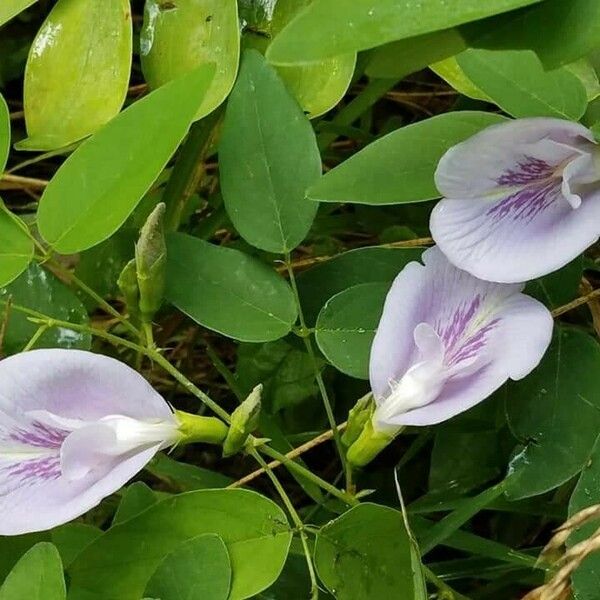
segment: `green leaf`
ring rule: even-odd
[[[2,240],[0,248],[0,286],[4,286],[10,283],[20,275],[27,267],[33,258],[34,252],[34,245],[32,239],[27,233],[27,226],[16,216],[11,213],[0,198],[0,240]]]
[[[228,600],[231,585],[232,573],[230,560],[227,547],[222,539],[218,535],[210,534],[205,534],[193,538],[181,544],[161,562],[148,584],[145,592],[145,596],[167,600]]]
[[[71,564],[84,548],[96,539],[102,534],[102,530],[97,527],[83,523],[77,522],[72,522],[53,529],[51,533],[51,540],[58,550],[65,569],[68,569]]]
[[[220,105],[230,92],[236,77],[240,51],[240,33],[236,0],[178,0],[174,3],[166,3],[160,0],[146,0],[144,12],[144,22],[140,38],[140,52],[142,71],[151,88],[156,88],[178,77],[203,65],[214,63],[216,67],[215,75],[196,115],[197,120],[208,114]]]
[[[297,317],[297,311],[291,289],[285,280],[272,269],[255,258],[236,250],[217,246],[184,234],[174,234],[168,237],[168,257],[166,298],[178,308],[200,324],[235,339],[254,342],[269,341],[283,337],[290,331]]]
[[[244,52],[239,76],[228,103],[219,149],[221,184],[226,209],[235,227],[247,242],[268,252],[285,253],[296,247],[306,236],[313,222],[318,206],[305,200],[306,189],[317,180],[321,172],[321,161],[314,132],[308,120],[275,71],[256,50]]]
[[[552,69],[572,62],[588,54],[597,47],[600,34],[600,4],[595,0],[547,0],[525,9],[462,27],[461,32],[471,47],[485,48],[490,50],[527,49],[533,50],[538,56],[546,69]]]
[[[10,149],[11,130],[9,109],[3,96],[0,93],[0,174],[4,171],[8,157]]]
[[[425,3],[417,2],[399,2],[395,0],[355,0],[350,3],[346,0],[316,0],[295,18],[272,43],[267,54],[270,61],[277,64],[290,64],[317,60],[336,55],[374,47],[391,41],[403,39],[444,29],[535,3],[538,0],[462,0],[458,3],[445,0],[429,0]]]
[[[147,582],[163,559],[183,542],[203,534],[212,533],[220,536],[226,544],[234,575],[229,600],[242,600],[258,593],[273,583],[281,572],[287,556],[292,535],[284,513],[276,504],[259,494],[244,490],[205,490],[187,493],[164,500],[132,519],[111,528],[80,555],[69,571],[73,593],[86,593],[86,597],[107,600],[139,600],[142,596]]]
[[[113,525],[123,522],[139,514],[156,503],[158,499],[155,493],[143,482],[139,481],[128,486],[125,491],[113,519]]]
[[[424,68],[431,64],[455,55],[465,50],[467,46],[457,29],[451,28],[389,43],[374,50],[365,70],[368,76],[375,78],[400,78]]]
[[[325,202],[347,202],[376,205],[423,201],[439,197],[434,181],[434,173],[441,156],[451,147],[489,126],[504,121],[502,116],[474,111],[464,111],[444,114],[398,129],[374,142],[326,174],[308,190],[307,195],[310,199]]]
[[[29,550],[18,562],[8,576],[0,589],[0,600],[66,600],[66,590],[61,561],[58,551],[51,543],[41,542]]]
[[[369,600],[389,598],[409,599],[414,597],[414,588],[410,541],[404,525],[402,513],[387,507],[366,503],[355,507],[334,521],[322,528],[318,535],[315,550],[315,563],[319,576],[330,592],[339,600]]]
[[[212,488],[223,488],[233,483],[233,479],[218,472],[177,461],[162,453],[160,453],[146,466],[146,470],[159,479],[166,480],[170,487],[176,487],[182,491],[188,491]]]
[[[600,398],[598,382],[594,374],[600,372],[600,347],[594,339],[582,331],[565,327],[558,329],[552,344],[539,367],[524,380],[509,384],[506,407],[510,426],[518,440],[524,444],[524,448],[514,457],[510,465],[511,478],[507,493],[513,500],[540,494],[559,486],[579,472],[587,460],[600,427]]]
[[[301,404],[308,398],[315,395],[318,391],[314,376],[313,362],[305,351],[297,348],[285,340],[279,340],[262,344],[243,344],[239,345],[236,378],[239,385],[247,395],[259,383],[263,383],[263,409],[270,413],[275,413],[287,407]]]
[[[500,52],[470,49],[457,56],[457,61],[467,78],[503,110],[517,118],[536,116],[545,116],[577,120],[584,114],[587,104],[586,90],[575,75],[563,68],[547,72],[533,51],[506,51]]]
[[[455,90],[467,97],[487,102],[493,103],[493,100],[475,85],[465,74],[463,70],[458,63],[456,56],[453,56],[439,62],[430,65],[430,67],[437,75],[443,79]]]
[[[0,26],[4,25],[8,21],[16,16],[30,6],[34,4],[37,0],[3,0],[0,6]]]
[[[337,369],[355,378],[368,379],[370,350],[378,323],[381,317],[383,306],[390,284],[385,282],[360,284],[345,290],[332,297],[325,305],[318,316],[315,333],[317,344],[325,356]]]
[[[54,318],[80,324],[86,324],[88,320],[87,312],[76,295],[57,278],[36,263],[32,263],[29,268],[7,287],[0,289],[0,300],[11,299],[14,304],[25,307]],[[40,326],[29,321],[26,315],[10,308],[4,339],[3,351],[7,354],[13,354],[21,351]],[[60,327],[53,327],[45,332],[36,342],[35,348],[46,348],[89,349],[91,345],[91,335]],[[4,319],[6,308],[4,304],[0,304],[0,320]]]
[[[354,71],[356,60],[356,53],[347,53],[339,56],[335,56],[309,64],[292,66],[279,66],[277,70],[287,87],[295,97],[309,118],[313,119],[325,113],[338,104],[349,87]],[[273,14],[269,34],[273,38],[303,9],[314,0],[277,0]]]
[[[47,532],[38,532],[16,536],[7,536],[9,537],[0,536],[0,583],[3,581],[21,557],[24,554],[37,543],[50,540],[50,534]]]
[[[80,252],[105,240],[123,224],[163,169],[185,135],[211,81],[214,69],[207,65],[164,86],[138,101],[120,114],[91,138],[85,142],[63,163],[50,182],[40,200],[38,226],[43,238],[58,252],[65,254]]]
[[[410,261],[419,261],[424,248],[389,248],[376,246],[355,249],[338,255],[301,273],[297,279],[297,283],[305,318],[308,324],[313,325],[321,309],[332,296],[351,287],[362,283],[379,282],[391,282]]]
[[[525,292],[539,300],[552,310],[571,301],[579,296],[579,286],[583,272],[583,257],[580,256],[568,264],[557,271],[528,283]]]
[[[31,150],[49,150],[66,146],[95,132],[119,113],[126,96],[130,76],[132,45],[132,30],[130,6],[128,0],[106,0],[90,3],[86,0],[60,0],[48,16],[32,44],[25,72],[24,95],[24,107],[28,138],[17,144],[17,148]]]
[[[569,508],[569,515],[572,516],[585,508],[600,503],[600,437],[594,447],[570,499]],[[572,584],[577,600],[596,600],[598,589],[598,581],[600,577],[600,555],[592,552],[572,575]],[[594,520],[576,529],[569,539],[568,545],[571,546],[586,539],[594,534],[598,527],[598,521]]]

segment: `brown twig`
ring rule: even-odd
[[[333,430],[328,430],[284,455],[289,462],[308,451],[333,438]],[[259,468],[228,486],[230,488],[240,487],[255,479],[267,471],[265,468]],[[282,465],[284,461],[274,460],[267,464],[267,468],[274,469]],[[344,430],[347,424],[345,421],[336,428],[340,432]]]
[[[600,297],[600,289],[597,289],[564,305],[557,308],[552,311],[552,316],[555,318],[565,313],[578,307],[588,303],[592,300]]]
[[[49,181],[35,178],[25,177],[5,173],[0,178],[0,183],[3,189],[20,189],[24,188],[45,189],[49,183]]]

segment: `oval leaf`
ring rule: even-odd
[[[540,61],[532,51],[509,51],[499,52],[483,50],[468,50],[457,56],[458,65],[470,81],[503,110],[517,118],[543,116],[577,120],[584,114],[587,104],[586,90],[578,78],[566,69],[562,68],[552,71],[545,71]]]
[[[587,461],[600,427],[600,398],[598,380],[589,374],[600,372],[600,347],[596,341],[584,332],[574,329],[560,328],[540,366],[527,379],[509,384],[506,407],[510,425],[515,435],[525,446],[511,462],[510,472],[514,475],[507,493],[513,500],[541,494],[561,485],[579,472]]]
[[[434,182],[434,173],[441,156],[451,147],[489,126],[501,122],[503,118],[495,114],[473,111],[466,111],[443,114],[394,131],[371,144],[323,176],[307,193],[310,199],[326,202],[349,202],[365,204],[391,204],[422,201],[440,197]]]
[[[236,77],[240,51],[240,34],[236,0],[178,0],[171,4],[160,0],[146,0],[144,22],[140,42],[140,54],[143,73],[151,88],[156,88],[177,77],[205,64],[214,63],[216,67],[215,76],[196,115],[198,119],[208,114],[220,105],[230,92]]]
[[[425,2],[400,2],[393,0],[316,0],[295,18],[272,43],[268,53],[269,60],[276,64],[292,64],[300,62],[309,62],[337,55],[378,46],[387,42],[411,37],[451,27],[535,3],[540,0],[462,0],[458,3],[445,0],[429,0]]]
[[[228,600],[230,590],[232,574],[229,554],[225,543],[219,536],[212,534],[204,534],[186,541],[180,545],[170,554],[160,564],[146,587],[145,596],[167,600]]]
[[[354,286],[335,295],[327,302],[319,314],[316,325],[316,340],[325,357],[339,370],[353,377],[361,379],[369,379],[369,356],[376,329],[382,314],[385,299],[391,283],[383,283],[367,283]]]
[[[84,550],[69,570],[73,591],[85,593],[88,599],[138,600],[142,597],[147,582],[164,558],[184,542],[200,535],[210,533],[220,536],[227,546],[234,575],[229,600],[241,600],[257,594],[275,581],[282,569],[286,559],[292,535],[284,513],[275,503],[253,491],[233,490],[205,490],[187,493],[164,500],[134,518],[113,527]]]
[[[297,283],[305,318],[308,324],[313,325],[318,314],[327,301],[336,294],[358,284],[376,282],[391,282],[408,262],[419,261],[424,248],[389,248],[381,246],[358,248],[338,255],[329,260],[301,273],[297,278]]]
[[[354,71],[356,60],[356,53],[349,53],[308,64],[289,67],[281,66],[276,69],[288,88],[293,94],[309,118],[314,118],[327,112],[339,102],[349,87]],[[304,8],[310,4],[313,0],[278,0],[273,13],[270,34],[273,38]]]
[[[92,134],[118,114],[126,97],[131,67],[132,39],[131,13],[128,0],[106,0],[91,3],[86,0],[59,0],[44,22],[31,47],[26,67],[24,89],[24,107],[28,138],[16,145],[19,149],[48,150],[63,147]]]
[[[235,227],[247,242],[261,249],[278,253],[289,252],[303,240],[312,225],[318,206],[305,199],[306,189],[317,180],[321,172],[321,160],[312,126],[275,71],[256,50],[244,52],[239,76],[229,100],[219,148],[219,161],[222,191],[226,209]]]
[[[0,6],[0,26],[1,26],[33,4],[38,0],[3,0]]]
[[[95,245],[106,239],[122,225],[163,169],[185,135],[211,81],[214,67],[206,66],[167,84],[131,106],[78,148],[64,163],[47,186],[40,201],[38,223],[41,235],[56,251],[65,254],[79,252]]]
[[[32,263],[27,270],[7,287],[0,289],[0,301],[9,299],[16,304],[37,311],[45,315],[79,324],[88,323],[88,315],[82,303],[71,290],[52,274],[46,271],[36,263]],[[19,353],[36,332],[39,326],[29,321],[26,315],[9,307],[9,315],[3,341],[3,351],[7,354]],[[62,328],[53,327],[45,332],[36,342],[35,348],[66,348],[89,349],[91,345],[91,338],[89,334]],[[0,303],[0,320],[4,318],[6,308],[4,303]]]
[[[389,598],[407,599],[415,597],[410,542],[401,513],[388,507],[365,503],[353,508],[337,519],[323,527],[318,535],[315,550],[315,564],[320,578],[337,600],[369,600]]]
[[[0,248],[0,286],[4,286],[8,284],[18,277],[27,267],[33,258],[34,252],[34,245],[32,240],[26,231],[27,226],[17,217],[8,211],[0,198],[0,240],[2,240]]]
[[[66,596],[66,590],[61,560],[58,551],[51,543],[41,542],[30,549],[19,561],[10,572],[0,590],[0,600],[64,600]]]
[[[262,262],[237,250],[216,246],[184,234],[172,234],[168,240],[168,257],[166,298],[178,308],[200,324],[235,339],[254,342],[275,340],[282,337],[290,331],[297,317],[296,307],[291,289],[285,280]]]

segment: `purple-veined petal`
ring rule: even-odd
[[[598,239],[600,232],[600,192],[597,147],[590,132],[581,125],[554,119],[523,119],[491,127],[449,150],[439,163],[435,182],[446,197],[439,202],[432,213],[430,226],[435,241],[453,264],[482,279],[508,283],[528,280],[551,272],[565,265]]]
[[[36,350],[11,357],[0,362],[0,514],[0,535],[13,535],[51,528],[77,517],[94,507],[105,497],[116,491],[144,467],[159,449],[176,440],[178,423],[169,406],[138,373],[114,359],[77,350]]]
[[[423,254],[424,265],[411,263],[398,275],[386,299],[383,313],[372,347],[370,367],[370,378],[377,406],[375,417],[377,426],[424,425],[438,423],[468,409],[486,398],[509,378],[521,379],[538,364],[550,342],[553,323],[549,311],[539,302],[521,293],[522,284],[499,284],[480,280],[452,265],[435,246]],[[443,364],[441,368],[435,348],[435,333],[444,346]]]
[[[548,163],[553,155],[548,153],[552,147],[558,150],[558,156],[569,154],[569,147],[586,146],[595,140],[591,132],[582,125],[564,120],[549,118],[528,118],[508,121],[488,127],[470,138],[449,149],[440,160],[435,175],[436,186],[443,196],[451,198],[478,198],[497,189],[499,179],[504,180],[512,171],[519,182],[526,182],[539,175],[539,169],[544,169],[544,165],[539,164],[537,172],[534,164],[518,173],[514,169],[531,154],[533,149],[537,148],[537,152],[533,152],[537,159]]]

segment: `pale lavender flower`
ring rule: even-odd
[[[600,154],[592,133],[580,124],[558,119],[531,118],[510,121],[490,127],[452,148],[441,158],[435,175],[436,185],[444,198],[436,206],[431,217],[431,232],[436,243],[453,264],[482,279],[509,283],[529,280],[557,270],[576,257],[599,238],[600,232]]]
[[[77,517],[95,506],[104,498],[117,490],[146,465],[159,450],[179,441],[178,421],[167,403],[137,372],[114,359],[83,351],[54,349],[25,352],[0,361],[0,521],[0,535],[13,535],[48,529]]]
[[[549,344],[554,322],[548,310],[536,300],[521,293],[523,284],[500,284],[483,281],[451,265],[439,249],[435,247],[423,252],[424,266],[415,262],[409,263],[396,278],[388,295],[372,347],[370,363],[370,379],[376,405],[373,421],[374,430],[386,432],[403,425],[430,425],[446,420],[486,399],[508,379],[518,380],[524,377],[539,363]]]

